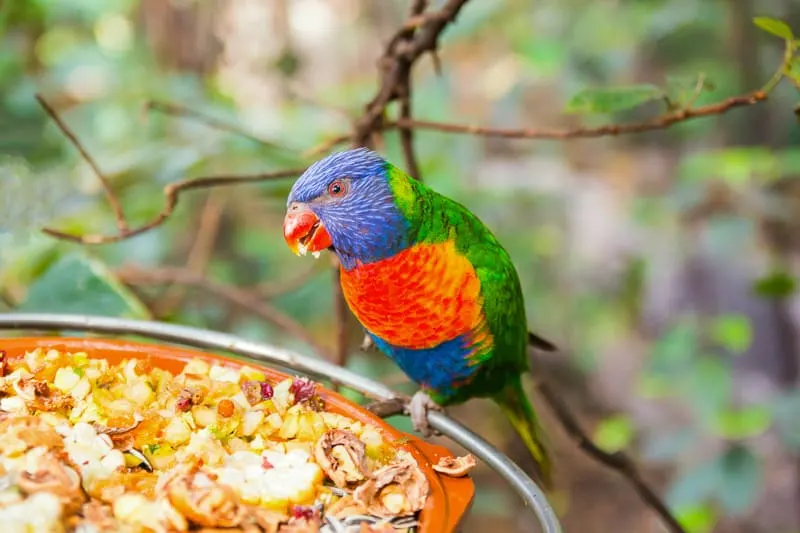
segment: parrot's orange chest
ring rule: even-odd
[[[341,269],[341,283],[345,299],[356,317],[369,332],[396,347],[414,349],[427,349],[476,330],[483,321],[479,280],[471,263],[457,251],[453,242],[433,244],[417,244],[391,257],[370,264],[361,264],[350,270]]]

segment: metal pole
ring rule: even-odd
[[[266,363],[326,378],[379,400],[391,400],[397,395],[387,387],[334,364],[270,345],[248,341],[228,334],[185,326],[149,321],[133,320],[99,316],[25,313],[0,313],[0,329],[57,331],[66,330],[109,334],[134,335],[206,349],[223,350]],[[478,457],[505,479],[535,513],[545,533],[561,533],[561,527],[556,515],[541,489],[516,464],[486,441],[458,422],[441,413],[431,411],[428,417],[431,426]]]

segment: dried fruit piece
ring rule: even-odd
[[[277,533],[318,533],[320,530],[320,525],[318,521],[299,520],[297,521],[292,521],[286,524],[281,525]]]
[[[274,390],[272,386],[268,382],[264,381],[265,382],[260,382],[261,399],[264,400],[272,398],[274,394]]]
[[[177,411],[182,412],[188,411],[192,406],[202,404],[203,396],[200,390],[196,388],[184,387],[180,391],[176,400],[175,407]]]
[[[81,481],[77,472],[68,466],[62,463],[54,453],[45,451],[35,456],[26,456],[27,459],[34,463],[21,471],[17,480],[17,484],[22,491],[27,494],[32,494],[40,492],[45,492],[53,494],[59,497],[69,515],[75,512],[81,507],[85,500],[85,496],[81,486]]]
[[[39,397],[44,397],[49,395],[49,387],[45,381],[35,379],[31,376],[26,378],[22,378],[15,382],[13,384],[14,391],[22,398],[27,401],[32,401]]]
[[[63,394],[50,394],[46,396],[37,397],[30,403],[30,407],[36,410],[49,412],[54,411],[60,411],[73,408],[75,401],[72,396]]]
[[[412,458],[408,457],[401,463],[386,466],[375,472],[372,478],[356,489],[353,494],[354,500],[365,506],[370,514],[380,517],[390,518],[410,515],[422,509],[430,489],[427,480]]]
[[[206,527],[237,527],[242,521],[245,515],[245,509],[240,505],[238,496],[231,487],[218,483],[205,474],[197,471],[192,467],[188,472],[174,476],[164,486],[169,502],[190,521],[198,525]]]
[[[288,517],[282,513],[264,508],[259,506],[249,506],[247,509],[249,519],[255,522],[260,529],[265,533],[278,533],[280,526],[288,520]]]
[[[227,418],[233,415],[235,410],[235,407],[232,401],[228,399],[224,399],[219,402],[217,409],[217,413],[222,417]]]
[[[471,454],[466,454],[468,455],[457,457],[441,457],[437,463],[433,467],[434,470],[443,474],[455,477],[463,477],[472,469],[477,465],[476,458]]]
[[[274,393],[273,387],[267,381],[261,381],[249,380],[241,383],[240,387],[246,399],[251,406],[273,397]]]
[[[318,517],[318,511],[315,507],[300,505],[292,505],[290,509],[290,513],[291,517],[297,520],[312,520]]]
[[[368,468],[366,462],[366,445],[349,431],[336,429],[327,432],[317,441],[314,451],[314,457],[319,465],[336,486],[343,488],[366,479],[368,475]]]
[[[113,425],[105,426],[95,423],[92,424],[95,430],[99,434],[106,434],[110,436],[119,436],[135,430],[144,419],[140,416],[135,414],[132,418],[132,423],[122,426],[115,426]],[[120,422],[123,420],[117,419],[109,419],[109,423]]]
[[[7,367],[8,363],[7,362],[7,355],[5,351],[1,350],[0,351],[0,377],[4,377]]]
[[[290,392],[292,392],[296,403],[299,403],[310,400],[315,394],[316,390],[316,383],[306,378],[295,378],[290,387]]]
[[[185,412],[189,410],[192,405],[191,400],[187,397],[179,397],[176,401],[175,407],[177,411],[181,412]]]
[[[99,533],[110,533],[119,531],[119,525],[113,515],[113,512],[110,506],[96,500],[93,500],[84,504],[82,508],[83,517],[77,524],[76,530],[88,530],[95,531]]]
[[[42,447],[49,449],[58,449],[64,446],[62,437],[49,425],[40,418],[32,416],[10,417],[0,421],[0,449],[6,456],[12,456],[16,453],[23,453],[31,448]]]
[[[348,494],[340,498],[334,503],[326,508],[326,516],[332,516],[335,518],[342,518],[354,515],[363,515],[367,514],[367,510],[364,505],[354,500],[352,495]]]
[[[251,406],[255,405],[261,401],[261,387],[259,382],[252,380],[242,382],[240,386],[241,390],[247,401]]]

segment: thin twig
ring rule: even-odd
[[[259,144],[281,150],[287,150],[290,149],[274,141],[261,138],[243,129],[242,127],[233,125],[192,108],[178,104],[152,100],[145,103],[145,109],[149,111],[156,111],[173,116],[189,118],[218,130],[224,131],[253,141]]]
[[[455,20],[462,7],[466,4],[468,0],[448,0],[439,11],[418,15],[419,21],[415,20],[413,25],[403,25],[390,40],[380,62],[380,85],[377,94],[366,106],[364,115],[356,122],[353,138],[354,144],[361,146],[370,146],[373,135],[381,130],[386,107],[392,101],[399,97],[398,90],[402,88],[402,80],[407,76],[416,60],[427,52],[435,52],[439,37],[446,27]],[[414,34],[411,40],[406,39],[413,27]]]
[[[104,192],[106,198],[114,213],[117,222],[117,226],[121,233],[126,231],[128,227],[124,212],[118,198],[114,192],[107,178],[74,133],[61,118],[54,108],[46,101],[42,95],[37,93],[35,97],[41,106],[78,151],[83,159],[89,164],[99,181]]]
[[[464,134],[503,138],[557,140],[611,136],[639,133],[668,128],[676,124],[698,118],[724,114],[732,109],[754,105],[767,100],[767,93],[759,90],[745,95],[726,99],[720,102],[699,107],[672,111],[648,121],[628,124],[609,124],[597,127],[583,127],[561,130],[556,129],[510,128],[495,128],[482,126],[462,125],[415,119],[399,118],[394,125],[405,128],[424,129],[456,134]]]
[[[291,169],[250,175],[216,176],[182,180],[167,185],[164,189],[164,206],[161,212],[150,221],[135,228],[125,230],[113,235],[79,235],[65,232],[51,228],[43,228],[43,232],[54,237],[79,243],[92,245],[118,242],[142,234],[163,224],[172,213],[177,205],[181,193],[188,191],[215,187],[257,183],[267,181],[272,181],[300,175],[304,169]]]
[[[562,427],[584,452],[593,459],[609,468],[618,472],[629,482],[642,500],[657,513],[671,533],[686,533],[686,531],[673,515],[656,492],[641,476],[634,462],[627,454],[620,452],[610,454],[597,447],[593,442],[582,430],[575,417],[555,392],[545,382],[539,382],[537,388],[555,415]]]
[[[421,176],[414,148],[414,136],[413,129],[405,127],[400,127],[400,138],[406,164],[406,171],[414,178],[420,180]],[[401,120],[412,120],[412,92],[411,67],[402,72],[403,76],[398,81],[400,85],[399,91],[400,105],[400,116]],[[414,0],[411,4],[409,12],[409,20],[421,16],[427,7],[427,0]],[[407,31],[405,35],[406,40],[410,42],[414,34],[414,29]]]
[[[327,360],[332,360],[332,355],[328,349],[317,341],[301,324],[249,291],[236,288],[211,279],[182,267],[163,267],[155,269],[143,269],[136,267],[127,267],[116,271],[117,275],[122,282],[131,285],[181,284],[198,288],[255,314],[295,337],[305,342]]]

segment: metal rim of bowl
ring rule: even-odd
[[[190,346],[201,349],[213,349],[225,351],[260,362],[306,373],[318,377],[326,378],[378,400],[390,400],[396,398],[396,393],[384,385],[328,362],[268,344],[250,341],[229,334],[197,328],[160,322],[87,315],[28,313],[0,313],[0,330],[34,330],[53,331],[64,330],[103,334],[136,335],[151,339]],[[442,413],[431,411],[428,416],[431,427],[472,453],[500,475],[535,513],[544,533],[563,533],[556,514],[543,492],[527,474],[504,454],[460,423]]]

